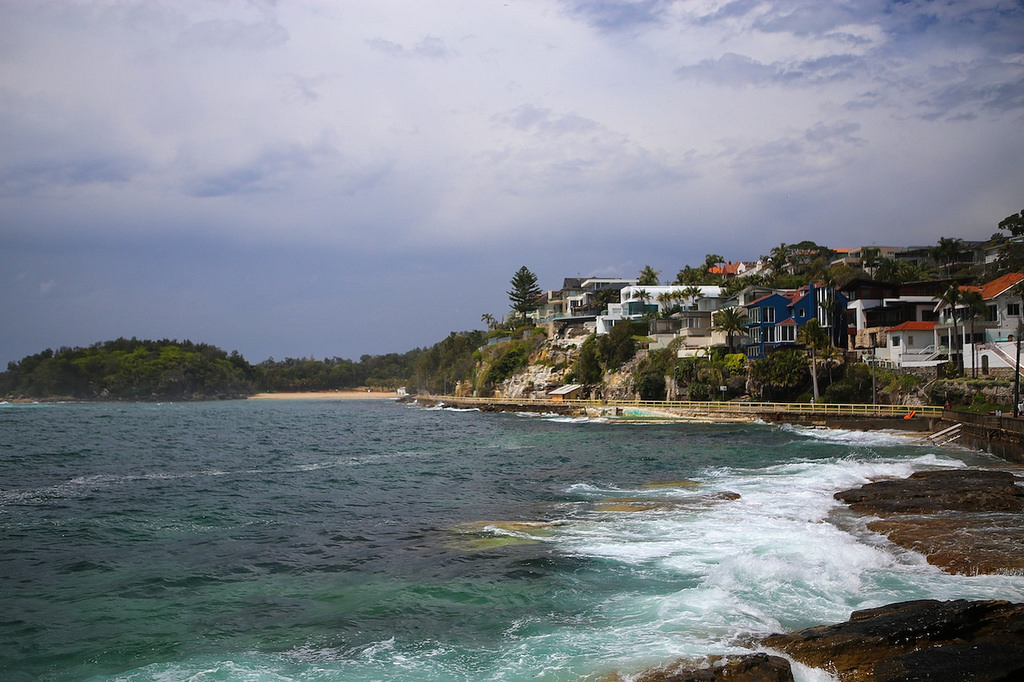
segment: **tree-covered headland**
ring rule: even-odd
[[[49,349],[8,364],[7,371],[0,374],[0,395],[7,399],[140,400],[192,400],[238,398],[260,392],[321,391],[361,388],[386,389],[415,385],[419,389],[441,393],[455,385],[473,363],[473,353],[485,340],[484,331],[454,333],[431,348],[381,355],[364,355],[357,361],[340,358],[288,358],[279,362],[271,358],[254,366],[235,350],[229,353],[213,345],[188,341],[119,339],[82,347]]]

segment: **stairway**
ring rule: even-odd
[[[1016,363],[1015,359],[1007,353],[995,343],[985,343],[977,345],[979,350],[987,350],[994,353],[1006,362],[1008,366],[1012,368],[1016,366],[1019,375],[1024,376],[1024,369]]]
[[[962,423],[958,423],[931,434],[925,437],[918,442],[924,444],[945,445],[953,442],[960,438],[961,435]]]

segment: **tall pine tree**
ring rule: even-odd
[[[527,313],[538,308],[538,297],[543,293],[537,284],[537,277],[524,264],[515,274],[510,282],[512,289],[507,292],[512,311],[521,317],[525,319]]]

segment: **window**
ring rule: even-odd
[[[909,347],[914,345],[914,338],[912,335],[908,335],[907,343]]]
[[[900,346],[900,337],[897,335],[893,335],[891,336],[890,337],[892,347],[896,347]]]
[[[761,323],[761,308],[757,307],[749,309],[748,319],[748,323]]]
[[[762,307],[762,322],[773,323],[775,322],[775,309],[770,307]]]
[[[987,306],[986,314],[985,318],[987,322],[995,322],[997,319],[997,306],[993,304]]]
[[[1007,303],[1007,310],[1006,314],[1009,316],[1020,316],[1020,303]]]
[[[802,309],[800,309],[797,311],[798,317],[804,318],[806,313],[804,309]]]
[[[778,332],[778,341],[783,342],[794,342],[796,339],[796,327],[792,325],[787,325],[783,326],[780,326],[776,328]]]

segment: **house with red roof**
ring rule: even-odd
[[[1017,286],[1024,282],[1024,273],[1010,273],[978,286],[960,286],[963,292],[974,291],[980,293],[985,311],[973,313],[963,305],[957,306],[955,312],[950,306],[940,303],[935,307],[939,317],[935,327],[935,338],[938,345],[954,348],[954,354],[962,349],[964,370],[973,375],[1012,375],[1017,364],[1016,343],[1024,318],[1022,314],[1022,296]]]
[[[797,344],[799,331],[809,320],[816,319],[829,336],[833,345],[839,348],[846,348],[848,341],[846,321],[847,298],[834,288],[812,284],[797,290],[774,292],[746,304],[747,316],[747,333],[749,340],[744,346],[748,359],[759,359],[781,346],[792,346]]]

